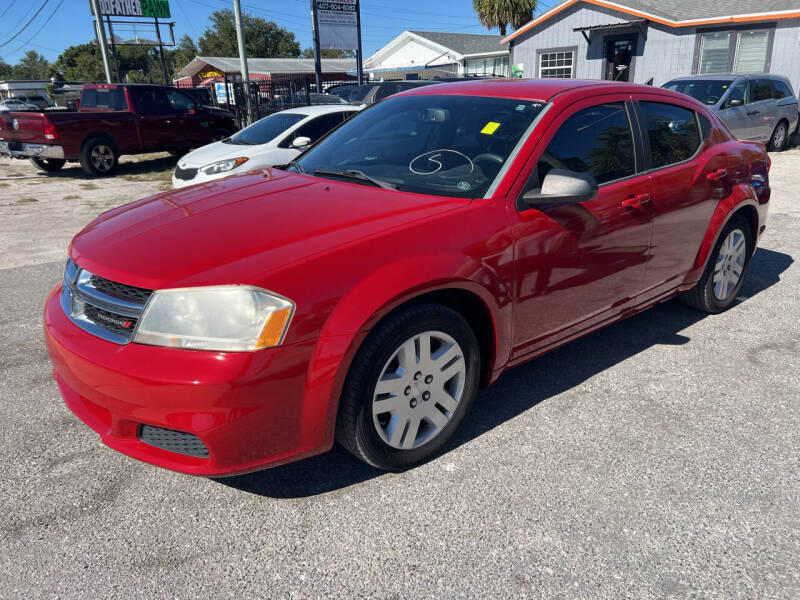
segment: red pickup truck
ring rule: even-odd
[[[51,110],[40,112],[16,112],[0,113],[0,154],[18,158],[28,158],[38,167],[49,172],[59,171],[67,161],[79,161],[83,171],[92,176],[107,175],[113,171],[121,155],[161,151],[181,152],[227,137],[237,130],[232,114],[222,109],[200,105],[188,95],[177,89],[165,86],[134,84],[119,85],[93,84],[84,87],[78,110]]]

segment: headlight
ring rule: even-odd
[[[139,343],[193,349],[228,351],[248,351],[277,346],[282,342],[294,310],[294,304],[290,301],[259,288],[248,286],[214,286],[156,291],[150,299],[138,325],[133,341]]]
[[[199,170],[205,174],[212,175],[230,171],[238,167],[248,161],[248,158],[244,157],[238,157],[236,158],[228,159],[210,164],[200,168]]]

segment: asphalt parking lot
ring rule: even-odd
[[[436,597],[649,598],[800,598],[800,402],[800,198],[797,191],[800,149],[772,155],[773,200],[766,231],[737,304],[726,313],[709,317],[671,301],[564,347],[504,375],[497,384],[482,393],[454,443],[440,458],[403,474],[386,474],[369,468],[338,449],[315,459],[224,481],[195,478],[144,465],[108,448],[62,404],[44,349],[40,315],[45,296],[63,274],[62,242],[36,238],[41,247],[25,265],[24,235],[15,244],[18,259],[0,268],[0,462],[0,597],[9,598]],[[26,224],[25,207],[59,201],[57,177],[36,187],[54,198],[18,204],[19,184],[0,187],[0,240]],[[90,217],[81,212],[74,220],[75,232]]]

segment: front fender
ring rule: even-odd
[[[353,358],[372,327],[393,310],[404,303],[431,292],[456,289],[472,293],[483,303],[491,318],[495,335],[493,358],[489,368],[490,373],[507,362],[511,344],[511,295],[506,285],[490,266],[469,257],[454,255],[420,255],[384,265],[363,279],[344,296],[332,312],[325,324],[307,374],[306,402],[303,410],[315,415],[326,414],[324,419],[303,419],[304,423],[325,427],[323,431],[316,430],[305,432],[309,437],[324,440],[323,445],[328,447],[332,444],[340,395]]]

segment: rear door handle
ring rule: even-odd
[[[752,116],[759,115],[760,113],[760,111],[756,111],[758,110],[754,111],[746,112],[747,116]]]
[[[724,168],[718,169],[708,174],[707,177],[708,180],[714,182],[719,182],[725,178],[726,178],[728,174],[728,170]]]
[[[641,208],[650,201],[650,194],[636,194],[628,197],[624,199],[621,203],[622,207],[637,210],[643,209]]]

